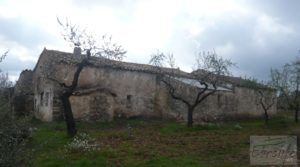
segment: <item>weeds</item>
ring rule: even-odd
[[[168,121],[151,121],[149,122],[145,119],[125,120],[121,125],[115,122],[109,123],[80,123],[78,128],[79,132],[84,129],[84,133],[80,133],[73,139],[67,138],[62,128],[56,128],[61,126],[60,123],[52,123],[48,124],[44,123],[36,124],[38,130],[34,131],[32,147],[35,151],[33,160],[35,166],[125,166],[123,167],[152,166],[250,166],[249,161],[249,137],[252,135],[287,135],[292,133],[298,134],[299,130],[298,126],[289,119],[285,118],[275,117],[270,120],[270,125],[266,125],[260,120],[235,121],[220,123],[204,123],[196,125],[192,128],[189,128],[184,124]]]
[[[98,145],[96,143],[95,139],[91,138],[88,134],[84,133],[78,133],[72,140],[72,141],[65,145],[65,148],[66,152],[79,152],[83,151],[86,152],[95,151],[99,150]]]

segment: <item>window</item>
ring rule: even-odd
[[[41,92],[40,97],[40,104],[43,105],[43,99],[44,101],[43,97],[44,99],[43,95],[44,97],[44,92]]]
[[[48,106],[49,102],[49,92],[46,92],[45,95],[45,106]]]
[[[222,105],[222,98],[221,94],[218,93],[217,96],[217,101],[218,107],[221,107]]]
[[[127,101],[129,101],[130,103],[132,95],[127,95]]]
[[[34,101],[34,106],[36,110],[37,108],[37,98],[35,96]]]
[[[127,101],[126,106],[127,108],[131,108],[132,106],[132,95],[127,95]]]

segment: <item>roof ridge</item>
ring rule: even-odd
[[[136,71],[152,73],[158,73],[160,72],[157,67],[152,65],[139,63],[132,62],[120,61],[108,59],[104,57],[97,57],[93,56],[91,59],[92,66],[99,67],[108,67],[132,71]],[[78,62],[82,58],[83,58],[84,54],[81,54],[79,58],[72,59],[73,53],[55,50],[48,50],[44,48],[33,71],[35,71],[37,67],[40,62],[41,57],[46,56],[47,56],[54,61],[66,63],[71,62],[69,63],[74,63]],[[177,68],[159,67],[159,69],[163,72],[169,73],[174,72],[179,76],[183,76],[188,77],[190,76],[190,73],[181,70]]]

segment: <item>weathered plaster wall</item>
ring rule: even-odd
[[[116,117],[153,116],[167,118],[175,118],[179,120],[186,120],[187,108],[183,103],[173,99],[166,90],[164,83],[160,82],[155,74],[131,70],[124,70],[106,67],[85,67],[80,75],[78,88],[82,90],[93,88],[101,88],[85,94],[72,96],[70,100],[75,119],[79,119],[101,121],[110,121]],[[264,112],[257,103],[257,97],[254,91],[246,88],[235,87],[234,92],[224,91],[220,91],[209,97],[198,106],[194,113],[194,119],[203,121],[225,119],[235,117],[244,117],[261,116]],[[59,118],[63,118],[62,105],[59,96],[62,90],[58,84],[42,77],[43,63],[47,63],[47,59],[40,58],[40,62],[41,66],[37,66],[34,72],[34,76],[35,112],[38,118],[48,121]],[[75,67],[71,65],[67,65],[63,63],[56,63],[52,68],[53,78],[70,86],[75,71]],[[187,88],[184,90],[188,96],[189,94],[190,100],[194,99],[194,88]],[[48,105],[46,106],[42,99],[45,100],[45,92],[49,92]],[[275,104],[272,109],[272,113],[276,112]]]
[[[95,92],[88,95],[72,96],[71,96],[70,100],[72,107],[74,118],[83,120],[102,121],[102,122],[107,121],[112,121],[114,117],[116,104],[115,101],[114,97],[106,93],[96,92]]]
[[[92,68],[89,67],[84,69],[80,75],[79,83],[79,87],[82,88],[98,87],[106,89],[117,96],[114,97],[107,93],[98,92],[84,96],[75,96],[71,98],[71,102],[76,118],[81,117],[79,113],[83,111],[92,115],[91,118],[96,118],[103,121],[107,120],[111,120],[115,117],[125,116],[126,117],[138,116],[142,115],[147,116],[157,116],[161,114],[154,110],[154,102],[156,91],[156,76],[151,74],[133,71],[129,71],[117,70],[109,68],[100,68],[102,69]],[[105,117],[104,111],[107,111],[107,115]],[[100,118],[101,115],[106,118]],[[94,117],[96,116],[98,112],[98,116]]]
[[[34,113],[36,117],[40,119],[48,122],[53,120],[53,98],[54,94],[53,89],[53,85],[49,83],[46,82],[48,81],[39,81],[39,86],[36,87],[34,98],[34,105],[35,111]]]
[[[51,72],[49,69],[48,64],[49,66],[49,60],[44,56],[40,56],[39,62],[37,64],[33,72],[33,76],[32,79],[34,87],[33,86],[34,100],[34,115],[39,119],[49,122],[53,120],[53,112],[54,106],[53,108],[54,96],[54,89],[56,89],[56,85],[51,81],[44,76],[48,75],[45,73]]]
[[[227,91],[220,91],[210,96],[205,100],[195,109],[194,114],[194,120],[199,121],[213,121],[240,118],[263,117],[264,111],[259,103],[259,98],[255,92],[255,91],[247,88],[235,87],[233,92]],[[165,95],[164,101],[169,101],[171,108],[164,113],[164,115],[171,115],[171,117],[175,117],[180,120],[187,120],[187,107],[182,102],[172,99],[172,97]],[[274,115],[277,112],[275,103],[268,112],[270,115]],[[275,94],[272,95],[275,96]]]

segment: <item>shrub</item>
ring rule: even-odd
[[[0,158],[0,166],[30,166],[30,156],[29,151],[26,146],[27,142],[28,142],[31,135],[30,126],[28,118],[17,119],[13,119],[12,115],[9,112],[1,110],[3,111],[0,111],[0,153],[1,151]]]

